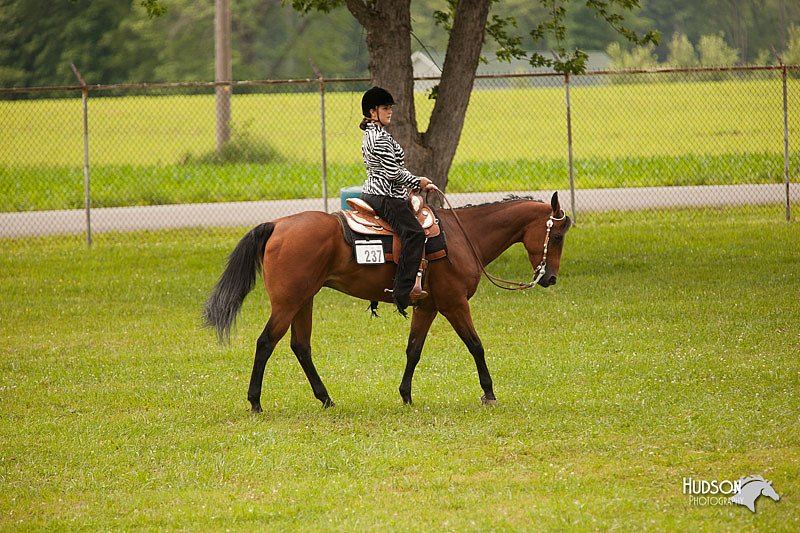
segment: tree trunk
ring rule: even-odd
[[[420,145],[420,136],[417,130],[413,86],[413,69],[411,61],[411,35],[410,0],[378,0],[368,6],[363,0],[346,0],[347,7],[352,14],[366,30],[367,45],[369,52],[369,67],[372,83],[389,91],[397,103],[389,130],[393,136],[403,147],[407,155],[406,163],[411,172],[420,175],[424,175],[421,169],[412,164],[417,159],[414,153]]]
[[[447,183],[449,170],[458,146],[480,57],[488,14],[491,0],[459,0],[457,7],[445,58],[437,99],[431,116],[428,130],[424,136],[424,144],[431,148],[434,156],[430,162],[430,175],[443,191]]]
[[[410,0],[378,0],[366,3],[362,0],[346,0],[347,8],[366,30],[370,61],[369,68],[373,84],[387,89],[397,101],[390,131],[406,152],[406,165],[412,173],[432,179],[442,190],[446,188],[449,170],[458,145],[480,55],[490,0],[460,0],[457,7],[437,99],[427,132],[421,134],[417,129],[413,84],[413,69],[411,61],[411,31]]]

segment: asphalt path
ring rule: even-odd
[[[342,206],[338,196],[326,201],[320,198],[315,199],[167,205],[92,209],[89,215],[92,233],[119,232],[195,227],[253,226],[259,223],[299,212],[312,210],[333,212]],[[575,210],[569,190],[558,191],[562,207],[579,220],[582,213],[615,210],[634,210],[677,207],[703,207],[772,204],[785,205],[787,193],[785,184],[750,184],[744,185],[668,187],[659,188],[581,189],[575,191]],[[59,234],[84,234],[87,226],[87,214],[84,209],[9,213],[0,213],[0,237],[13,238]],[[501,200],[510,194],[549,201],[553,191],[519,191],[515,192],[447,194],[448,200],[455,207]],[[789,194],[795,206],[800,199],[800,189],[797,184],[791,184]]]

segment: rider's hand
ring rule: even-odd
[[[420,189],[427,192],[435,191],[439,191],[439,189],[430,179],[425,177],[420,177]]]

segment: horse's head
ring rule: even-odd
[[[780,497],[773,487],[771,481],[766,481],[764,485],[762,486],[761,490],[761,494],[770,498],[776,501],[780,501]]]
[[[527,251],[532,266],[536,269],[535,276],[536,282],[541,286],[546,287],[556,284],[560,263],[560,259],[565,236],[571,225],[571,220],[561,208],[556,191],[551,198],[551,209],[546,218],[536,217],[525,229],[522,241]]]

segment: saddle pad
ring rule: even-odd
[[[387,261],[397,262],[393,248],[394,234],[372,234],[360,233],[353,230],[348,223],[347,218],[341,210],[333,213],[337,218],[342,226],[345,242],[351,247],[353,247],[355,240],[380,240],[383,246],[385,257]],[[445,233],[440,220],[439,225],[441,231],[434,237],[431,237],[426,240],[425,253],[428,260],[432,261],[447,256],[447,251]]]

